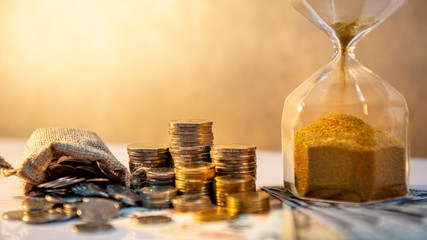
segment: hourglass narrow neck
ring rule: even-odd
[[[335,40],[334,42],[333,40],[334,48],[334,53],[333,58],[339,57],[343,57],[345,58],[349,57],[351,58],[355,58],[355,55],[356,41],[353,42],[348,45],[345,46],[342,44],[337,40]]]

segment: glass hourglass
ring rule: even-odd
[[[314,24],[328,34],[332,41],[334,48],[333,58],[331,62],[313,74],[287,97],[284,106],[282,120],[282,148],[285,188],[298,197],[319,200],[353,202],[368,202],[399,198],[405,196],[408,191],[408,160],[409,156],[408,129],[408,110],[404,97],[385,81],[358,62],[355,56],[355,49],[358,39],[380,24],[400,7],[406,0],[290,0],[291,4]]]

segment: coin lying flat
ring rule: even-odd
[[[22,203],[22,208],[27,211],[42,211],[50,209],[55,204],[51,203],[50,203],[43,198],[35,197],[29,197],[25,199],[24,199]]]
[[[44,211],[26,211],[23,216],[22,219],[23,222],[32,224],[36,224],[47,223],[55,221],[57,217],[56,215],[51,213],[52,212]]]
[[[117,185],[108,185],[107,187],[107,191],[110,196],[115,199],[123,202],[129,205],[133,205],[133,206],[137,205],[140,200],[140,197],[136,194],[127,188],[123,186]]]
[[[164,215],[153,215],[149,216],[143,216],[132,219],[132,223],[137,224],[143,224],[150,225],[168,223],[172,221],[173,220],[169,217]]]
[[[113,229],[113,226],[109,224],[89,223],[84,223],[82,224],[78,224],[71,226],[71,231],[74,232],[79,233],[77,232],[86,233],[90,233],[94,232],[107,231]]]
[[[4,212],[2,215],[2,219],[7,220],[21,220],[24,215],[25,210],[16,210],[12,211]]]
[[[52,194],[46,194],[45,196],[45,200],[51,203],[57,203],[61,204],[68,203],[72,203],[81,202],[82,200],[82,198],[77,196],[72,195],[66,196],[60,194],[54,193],[50,193]]]
[[[79,204],[77,207],[77,213],[83,221],[91,223],[106,223],[116,217],[120,206],[116,201],[106,199],[96,198],[92,198],[88,199],[84,199],[84,202]]]

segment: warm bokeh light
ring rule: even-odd
[[[96,131],[105,141],[136,142],[167,142],[167,121],[179,118],[206,118],[214,121],[215,143],[239,142],[255,144],[261,149],[280,150],[280,126],[283,102],[287,95],[312,73],[328,62],[332,54],[332,48],[327,36],[302,17],[286,0],[217,0],[129,0],[125,1],[111,0],[33,0],[0,0],[0,101],[0,137],[28,137],[35,128],[49,126],[76,127]],[[427,35],[424,12],[427,6],[424,1],[410,1],[403,8],[360,43],[357,54],[362,62],[402,92],[407,98],[411,113],[411,123],[417,133],[410,144],[421,155],[427,156],[427,150],[421,147],[427,135],[423,122],[427,115],[420,107],[427,109],[424,93],[427,89],[424,79],[427,74],[425,46]]]

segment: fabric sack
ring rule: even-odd
[[[130,174],[126,167],[116,159],[108,148],[98,136],[93,132],[85,130],[66,128],[42,128],[34,131],[28,140],[24,153],[23,162],[21,166],[15,169],[0,156],[0,174],[6,177],[14,175],[18,176],[22,180],[23,186],[23,193],[30,196],[36,186],[44,181],[46,169],[53,160],[61,156],[68,156],[76,158],[87,159],[91,161],[97,161],[100,170],[106,174],[109,179],[117,184],[123,185],[129,187],[130,181]]]

